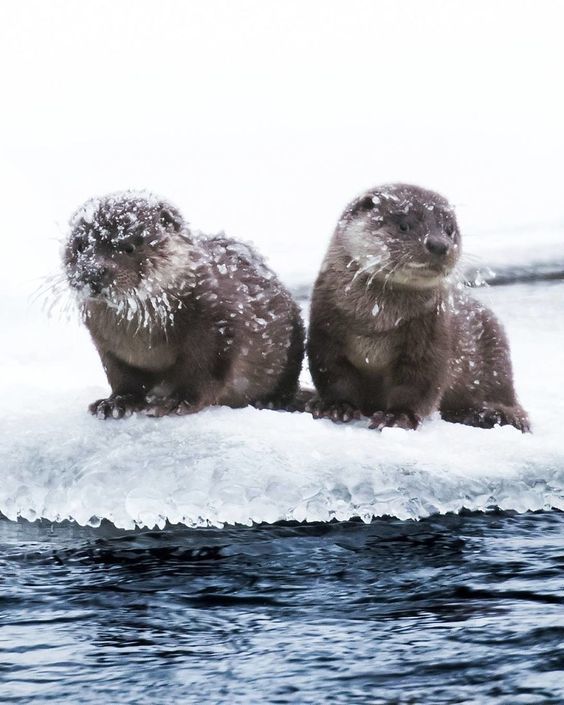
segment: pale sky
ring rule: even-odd
[[[25,281],[57,263],[57,247],[52,238],[63,235],[71,212],[87,198],[118,189],[147,188],[175,201],[194,226],[254,241],[287,279],[297,272],[313,276],[340,211],[360,190],[390,180],[411,181],[440,191],[454,203],[468,237],[520,225],[564,223],[564,191],[561,173],[564,156],[564,100],[562,96],[564,5],[559,1],[445,0],[79,0],[4,0],[0,6],[0,51],[2,111],[0,125],[4,281]],[[18,253],[24,245],[28,255],[24,271]]]

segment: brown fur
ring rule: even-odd
[[[297,305],[277,278],[251,248],[223,236],[205,237],[192,234],[175,208],[147,194],[125,193],[87,202],[73,217],[64,260],[70,285],[77,291],[84,320],[100,356],[113,394],[92,404],[90,410],[99,417],[119,417],[140,410],[151,415],[192,413],[208,405],[247,406],[282,406],[295,396],[303,354],[303,329]]]
[[[344,422],[362,414],[372,417],[371,427],[398,426],[415,429],[422,419],[438,409],[445,420],[489,428],[496,424],[511,424],[523,431],[529,430],[527,415],[516,400],[509,349],[504,330],[491,311],[470,297],[453,279],[453,271],[460,255],[460,235],[453,211],[446,200],[435,193],[412,186],[397,184],[376,188],[353,201],[345,211],[335,231],[313,291],[308,342],[309,367],[319,395],[307,405],[314,415]]]

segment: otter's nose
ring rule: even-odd
[[[443,240],[438,239],[429,237],[426,241],[425,245],[428,251],[434,255],[444,257],[448,252],[449,248],[449,244]]]
[[[87,273],[89,278],[93,282],[103,282],[107,277],[109,270],[107,266],[101,265],[90,267]]]
[[[111,276],[111,272],[109,267],[103,264],[98,264],[94,265],[90,265],[84,272],[83,277],[84,282],[89,285],[92,290],[96,292],[99,292],[110,283]]]

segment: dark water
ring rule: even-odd
[[[65,525],[0,522],[1,568],[0,702],[21,703],[414,703],[564,703],[564,514],[554,512],[523,515],[474,515],[436,518],[418,522],[379,520],[369,525],[353,522],[329,524],[193,530],[172,528],[164,532],[123,533],[104,525],[97,530]]]

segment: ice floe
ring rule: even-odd
[[[564,510],[564,440],[561,434],[561,393],[564,383],[561,355],[564,342],[564,283],[502,287],[478,292],[500,315],[507,327],[513,350],[518,393],[531,416],[535,433],[526,436],[509,427],[488,431],[448,424],[438,419],[428,420],[418,432],[388,429],[380,433],[367,430],[365,421],[342,427],[304,415],[246,409],[213,408],[191,417],[154,419],[135,417],[120,421],[100,421],[87,415],[86,404],[107,391],[104,375],[86,332],[75,322],[45,320],[41,313],[16,301],[2,313],[3,344],[1,351],[0,511],[9,518],[70,520],[95,525],[105,518],[122,528],[163,526],[167,522],[196,526],[288,520],[311,521],[392,515],[404,519],[467,509],[484,510],[495,506],[520,512],[554,507]]]

